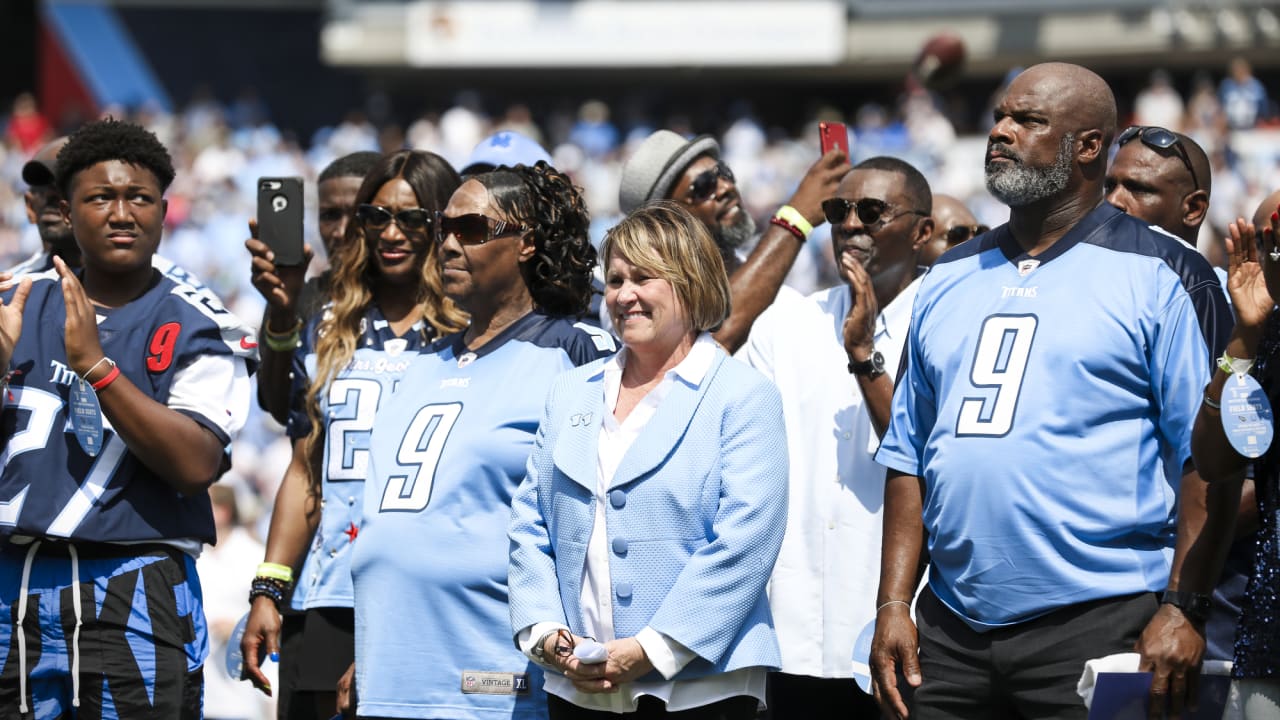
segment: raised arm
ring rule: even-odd
[[[251,267],[252,284],[267,302],[262,324],[259,351],[261,365],[258,372],[258,400],[260,407],[282,425],[286,424],[288,417],[291,385],[290,374],[292,354],[305,319],[299,316],[297,305],[312,252],[310,246],[304,247],[305,257],[304,264],[297,266],[275,266],[273,253],[265,244],[257,239],[257,222],[251,219],[249,226],[251,236],[244,244],[252,256]]]
[[[774,300],[804,243],[788,230],[770,223],[749,257],[730,277],[732,313],[713,337],[729,352],[734,353],[745,342],[756,319]],[[838,150],[833,150],[822,157],[807,171],[798,188],[786,204],[798,211],[813,227],[825,222],[820,202],[833,196],[837,185],[851,167],[845,154]]]

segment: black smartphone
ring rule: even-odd
[[[295,266],[303,264],[305,260],[303,234],[303,180],[299,177],[263,177],[258,179],[258,206],[257,210],[258,238],[269,247],[275,256],[274,263],[279,266]]]

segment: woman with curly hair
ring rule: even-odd
[[[242,644],[247,676],[263,689],[270,689],[258,665],[259,652],[275,653],[281,645],[280,603],[292,583],[291,612],[284,621],[284,652],[280,681],[286,718],[330,717],[334,708],[336,682],[353,659],[353,593],[349,566],[359,528],[374,414],[404,376],[412,358],[439,334],[465,327],[465,315],[443,296],[431,232],[434,218],[461,181],[447,161],[432,153],[404,150],[383,157],[363,180],[356,196],[356,216],[336,254],[328,307],[307,324],[293,359],[293,404],[287,430],[294,443],[294,455],[276,496],[265,557],[251,592],[251,612]]]
[[[588,239],[588,214],[580,194],[564,175],[542,162],[534,166],[501,167],[462,183],[434,226],[443,293],[471,316],[468,329],[443,338],[415,359],[395,395],[379,409],[372,438],[369,476],[365,486],[364,519],[352,563],[355,597],[357,711],[360,717],[496,718],[544,718],[547,710],[540,671],[510,641],[507,604],[508,524],[512,494],[522,479],[548,387],[557,374],[613,352],[613,338],[573,323],[588,309],[595,252]]]

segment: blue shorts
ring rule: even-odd
[[[16,631],[24,565],[30,547],[0,542],[0,709],[17,714],[21,702],[36,720],[59,718],[200,718],[202,701],[202,666],[209,647],[195,560],[178,550],[156,545],[127,547],[77,543],[81,629],[75,640],[76,611],[72,591],[73,563],[65,543],[44,541],[35,552],[27,582],[27,602],[22,634]],[[25,644],[25,662],[19,662],[19,637]],[[78,685],[73,682],[73,666],[78,663]],[[25,698],[19,696],[25,675]],[[77,693],[79,708],[71,710]]]

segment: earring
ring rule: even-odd
[[[1280,246],[1272,249],[1268,254],[1272,262],[1280,262]]]

